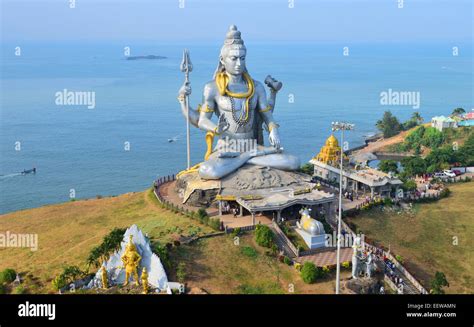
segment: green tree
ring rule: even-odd
[[[387,173],[391,172],[396,173],[398,173],[398,166],[396,161],[392,160],[381,160],[378,165],[379,169],[384,172]]]
[[[452,115],[458,116],[464,114],[466,112],[465,109],[464,109],[460,107],[456,108],[455,108],[452,113]]]
[[[404,143],[406,146],[407,150],[413,149],[413,150],[420,147],[420,143],[421,144],[426,130],[424,126],[421,126],[409,133],[405,139]]]
[[[313,175],[314,173],[314,165],[310,163],[305,163],[307,164],[303,164],[300,168],[300,171],[304,173],[309,175]]]
[[[461,151],[455,151],[452,147],[446,146],[447,147],[437,148],[433,149],[430,153],[425,159],[425,161],[429,167],[432,166],[436,167],[436,170],[439,170],[444,167],[449,167],[449,165],[464,159],[462,158],[465,154]]]
[[[384,137],[387,138],[393,136],[397,134],[402,130],[401,125],[397,117],[393,116],[391,112],[389,111],[385,111],[382,119],[378,121],[377,120],[376,127],[381,131],[382,131]]]
[[[271,248],[271,247],[273,243],[274,234],[273,232],[268,226],[264,225],[257,225],[255,231],[255,239],[257,244],[264,247]]]
[[[413,120],[417,122],[419,124],[423,123],[423,119],[419,112],[414,112],[411,117],[411,120]]]
[[[444,137],[442,132],[433,127],[429,127],[427,128],[426,128],[422,138],[421,144],[427,147],[434,148],[441,146],[444,141]]]
[[[403,159],[401,163],[403,168],[402,177],[406,178],[415,176],[416,175],[420,175],[426,172],[427,165],[426,164],[425,160],[419,157],[414,157],[412,158],[407,158]]]
[[[443,287],[449,287],[449,282],[448,282],[444,273],[437,271],[435,274],[434,278],[431,282],[431,293],[434,294],[443,294],[445,293],[443,289]]]
[[[474,166],[474,133],[469,136],[469,137],[465,142],[462,147],[460,147],[458,151],[455,151],[457,155],[459,158],[459,162],[466,166]]]
[[[417,189],[417,185],[415,181],[411,179],[409,179],[405,181],[403,185],[403,189],[407,191],[413,191]]]

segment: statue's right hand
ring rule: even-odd
[[[182,96],[189,96],[192,92],[192,90],[189,82],[185,82],[179,90],[179,95]]]
[[[216,132],[220,135],[222,134],[229,129],[230,125],[229,123],[226,119],[224,115],[220,115],[217,126],[217,128]]]

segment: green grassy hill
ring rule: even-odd
[[[433,203],[414,205],[413,211],[399,214],[375,209],[346,220],[356,225],[358,230],[362,232],[368,237],[390,247],[393,252],[402,256],[409,271],[416,277],[429,289],[431,279],[437,270],[445,273],[451,286],[445,289],[447,293],[474,293],[474,257],[473,253],[474,245],[474,216],[471,202],[474,197],[474,182],[452,185],[448,185],[452,193],[449,197]]]
[[[152,243],[157,241],[163,244],[173,241],[181,236],[202,235],[216,232],[209,227],[201,224],[197,221],[161,208],[150,190],[142,192],[125,194],[115,197],[77,201],[14,212],[0,216],[0,232],[23,233],[38,233],[38,250],[34,252],[25,248],[0,248],[0,270],[12,268],[21,274],[27,293],[43,293],[54,292],[50,282],[61,272],[64,266],[75,265],[86,270],[86,260],[92,248],[100,244],[104,236],[116,227],[125,228],[135,224],[150,236]],[[280,262],[274,257],[267,256],[264,249],[255,244],[252,232],[240,237],[240,245],[236,246],[231,235],[224,235],[199,240],[188,245],[173,246],[170,252],[171,267],[168,271],[169,280],[178,281],[177,268],[180,263],[184,265],[185,279],[189,289],[203,289],[210,293],[266,293],[289,294],[292,286],[295,293],[303,293],[330,294],[334,292],[334,273],[317,283],[309,285],[303,283],[297,271],[292,267]],[[349,272],[343,271],[342,277],[347,276]]]

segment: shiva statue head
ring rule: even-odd
[[[231,75],[240,75],[247,71],[246,66],[246,48],[243,41],[241,37],[241,33],[235,25],[231,25],[228,32],[227,32],[223,47],[221,49],[219,59],[219,63],[215,73],[214,78],[217,73],[226,72]]]

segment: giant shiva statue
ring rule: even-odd
[[[270,96],[268,100],[263,84],[251,78],[246,68],[246,57],[247,51],[236,25],[231,25],[226,35],[226,39],[220,52],[219,63],[214,75],[214,79],[205,85],[202,103],[195,111],[190,107],[186,100],[191,93],[191,87],[188,80],[180,89],[178,98],[184,116],[195,126],[207,132],[206,139],[208,147],[204,162],[195,167],[202,179],[219,179],[233,172],[246,163],[284,170],[297,170],[300,165],[298,158],[283,152],[278,131],[279,126],[275,121],[272,114],[275,104],[276,94],[283,85],[268,75],[264,82],[270,88]],[[269,141],[271,146],[265,147],[263,141],[263,126],[269,133]],[[212,141],[215,135],[219,138],[216,146],[212,151]],[[214,113],[218,118],[217,124],[211,120]],[[235,148],[239,143],[246,146],[242,146]],[[187,114],[189,108],[189,118]]]

